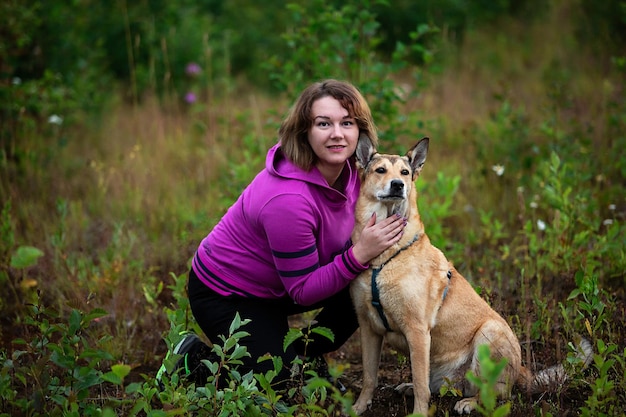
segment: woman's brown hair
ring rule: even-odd
[[[369,106],[358,89],[350,83],[331,79],[313,83],[302,92],[290,110],[287,116],[279,128],[278,135],[282,150],[285,156],[301,168],[308,171],[316,162],[317,157],[313,151],[308,141],[308,132],[313,123],[312,114],[313,103],[319,99],[329,96],[335,99],[347,110],[349,115],[355,119],[360,133],[368,136],[375,148],[378,143],[377,130],[373,120]]]

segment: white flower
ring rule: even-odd
[[[48,119],[48,123],[57,125],[61,125],[63,122],[63,118],[55,114],[52,114]]]
[[[538,203],[536,201],[532,201],[530,204],[530,207],[534,209],[536,209],[538,207]]]
[[[20,85],[22,82],[21,78],[17,77],[14,77],[12,80],[12,84],[15,85]]]
[[[615,211],[616,207],[616,205],[614,204],[609,204],[608,209],[612,211]]]
[[[602,224],[606,226],[613,224],[613,219],[605,219]]]
[[[497,174],[495,175],[501,176],[503,175],[505,168],[503,165],[498,164],[492,166],[492,170]]]
[[[537,220],[537,226],[540,231],[541,231],[545,230],[546,226],[546,224],[545,222],[541,220]]]

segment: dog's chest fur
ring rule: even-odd
[[[366,318],[372,329],[379,334],[384,334],[391,345],[400,350],[407,352],[407,345],[404,334],[410,323],[416,320],[427,323],[432,328],[436,326],[438,312],[443,301],[443,294],[448,284],[447,272],[450,265],[442,253],[433,255],[433,251],[424,251],[423,248],[430,245],[427,235],[423,235],[400,253],[402,245],[396,245],[381,255],[378,259],[389,259],[375,277],[383,312],[393,332],[387,331],[379,312],[372,304],[372,274],[376,264],[358,276],[352,283],[351,291],[357,313],[362,318]],[[433,275],[441,279],[432,279]],[[430,259],[425,263],[423,259]]]

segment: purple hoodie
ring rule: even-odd
[[[346,190],[342,193],[330,187],[315,166],[307,173],[285,158],[278,144],[268,151],[265,169],[258,174],[200,245],[193,259],[192,267],[200,280],[219,294],[274,299],[290,296],[299,305],[311,305],[337,293],[368,267],[358,263],[353,255],[350,238],[354,223],[354,212],[360,186],[357,173],[352,161],[347,162],[342,174]]]

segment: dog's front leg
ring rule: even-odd
[[[407,341],[409,346],[410,352],[411,369],[413,382],[414,402],[414,414],[419,413],[427,416],[430,397],[430,390],[429,386],[430,374],[430,354],[431,336],[428,329],[413,329],[407,336]]]
[[[360,328],[362,356],[363,376],[363,383],[361,392],[358,399],[352,409],[358,414],[362,414],[368,407],[371,404],[374,392],[377,385],[377,374],[382,346],[383,336],[377,333],[367,324]]]

